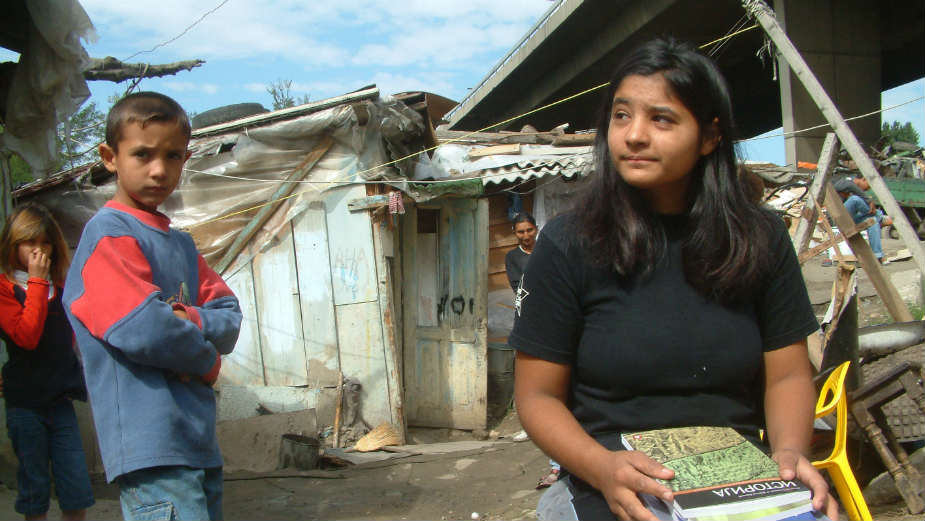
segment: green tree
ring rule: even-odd
[[[909,121],[902,125],[898,120],[891,123],[883,122],[881,129],[881,136],[886,144],[892,144],[898,141],[904,142],[917,145],[920,143],[920,137]]]
[[[310,100],[310,96],[306,94],[299,98],[294,98],[291,93],[292,80],[287,80],[279,79],[268,85],[266,89],[273,99],[273,111],[308,103]]]
[[[97,148],[104,139],[106,114],[98,110],[95,102],[89,102],[69,118],[67,122],[58,125],[58,143],[61,160],[60,169],[70,169],[99,159]]]

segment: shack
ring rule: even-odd
[[[190,232],[209,263],[225,278],[241,302],[245,317],[235,352],[225,357],[217,390],[220,422],[242,420],[267,412],[280,413],[315,409],[319,434],[328,435],[344,407],[340,430],[348,440],[385,421],[403,432],[404,425],[477,429],[486,427],[488,396],[488,343],[503,343],[511,326],[511,293],[504,275],[504,254],[516,244],[508,218],[513,207],[535,212],[540,224],[564,206],[590,170],[591,152],[587,143],[552,144],[561,133],[529,132],[462,136],[432,128],[446,104],[442,98],[424,96],[425,104],[408,103],[408,94],[384,99],[374,86],[341,96],[193,130],[192,154],[180,185],[162,208],[176,226]],[[54,210],[73,248],[86,221],[114,193],[114,178],[100,167],[87,166],[22,187],[13,194],[17,200],[35,199]]]

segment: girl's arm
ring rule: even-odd
[[[765,379],[765,412],[768,438],[773,458],[779,465],[781,479],[798,479],[811,488],[813,495],[813,508],[823,512],[832,520],[837,520],[838,508],[836,501],[828,492],[828,487],[823,477],[807,458],[809,451],[813,427],[816,392],[812,382],[812,374],[807,353],[806,340],[764,353]]]
[[[622,519],[656,520],[655,515],[643,506],[635,493],[643,492],[669,500],[673,497],[670,489],[656,482],[653,478],[672,479],[675,473],[637,451],[609,451],[586,433],[566,406],[571,369],[569,365],[555,363],[518,352],[515,365],[515,398],[518,414],[525,429],[537,446],[571,472],[602,492],[612,512]]]
[[[16,345],[27,350],[33,350],[37,347],[43,332],[48,310],[49,281],[33,277],[29,280],[26,292],[26,298],[23,305],[16,299],[13,284],[7,280],[0,281],[0,326],[3,330]]]

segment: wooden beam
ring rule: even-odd
[[[310,103],[252,116],[194,130],[191,137],[196,138],[207,135],[224,133],[229,131],[242,129],[249,126],[265,124],[273,120],[304,115],[316,112],[339,105],[352,103],[368,99],[379,98],[379,89],[373,86],[366,89],[351,93]]]
[[[852,230],[853,233],[845,233],[849,245],[874,286],[895,322],[906,322],[914,320],[911,314],[895,288],[886,276],[868,243],[862,235],[858,233],[852,218],[831,183],[826,183],[826,195],[825,204],[826,208],[840,230]]]
[[[812,182],[802,211],[802,215],[793,238],[793,244],[797,254],[801,255],[808,247],[819,213],[819,209],[825,198],[825,186],[837,160],[837,155],[839,151],[839,144],[835,134],[829,133],[826,137],[821,153],[817,171]]]
[[[489,146],[470,150],[468,153],[468,158],[478,158],[488,156],[501,154],[512,155],[519,155],[521,151],[521,147],[520,143],[513,143],[509,144],[505,144]]]
[[[266,222],[278,208],[278,204],[292,193],[297,185],[313,168],[335,142],[331,136],[324,136],[312,151],[308,153],[302,163],[294,169],[287,179],[283,180],[281,185],[268,200],[268,204],[262,207],[248,225],[243,228],[214,269],[221,275],[234,260],[247,243]]]
[[[836,237],[827,240],[810,249],[800,252],[798,256],[799,263],[801,264],[814,257],[831,247],[835,246],[846,240],[846,237],[843,233],[839,232]],[[872,221],[870,220],[855,226],[854,233],[856,233],[872,226]],[[839,251],[837,247],[835,251]]]
[[[361,198],[351,199],[347,204],[348,210],[352,212],[380,208],[389,204],[389,194],[381,194]]]
[[[925,276],[925,250],[916,233],[861,145],[818,80],[777,21],[773,12],[763,0],[743,0],[744,7],[758,22],[775,45],[778,51],[790,66],[829,123],[871,187],[888,214],[893,218],[896,227],[906,246],[910,251],[921,273]]]

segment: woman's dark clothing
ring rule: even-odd
[[[527,263],[531,255],[526,253],[518,246],[508,252],[505,257],[505,268],[512,290],[516,292],[518,290],[521,278],[526,269]]]
[[[591,265],[577,238],[575,215],[568,214],[549,221],[540,236],[523,279],[522,309],[508,343],[523,353],[572,367],[568,407],[586,431],[611,449],[619,448],[619,432],[689,425],[728,425],[752,437],[764,426],[763,395],[763,353],[801,341],[818,328],[791,241],[782,222],[776,222],[770,242],[771,273],[752,301],[731,308],[701,296],[684,278],[681,261],[681,244],[687,217],[661,216],[668,238],[668,253],[648,278],[621,278],[611,269]]]

